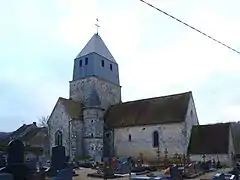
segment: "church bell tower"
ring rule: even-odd
[[[81,51],[74,60],[73,77],[71,82],[70,80],[70,98],[76,101],[80,101],[84,104],[83,111],[83,140],[84,154],[92,157],[97,160],[103,156],[103,148],[104,126],[104,115],[107,109],[112,105],[117,104],[121,102],[121,87],[119,81],[119,74],[118,65],[114,58],[101,38],[97,32],[92,37]]]
[[[95,33],[82,50],[77,56],[74,61],[73,78],[70,82],[70,97],[74,100],[80,101],[85,103],[89,97],[90,92],[92,92],[92,88],[94,87],[99,96],[101,102],[101,106],[106,109],[111,105],[121,102],[121,89],[119,79],[119,74],[118,65],[114,58],[98,33]]]

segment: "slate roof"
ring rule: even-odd
[[[83,107],[81,102],[77,102],[72,100],[73,99],[67,99],[60,97],[59,99],[60,103],[64,105],[65,109],[72,119],[76,119],[80,117],[82,114],[82,107]]]
[[[47,128],[45,127],[39,127],[32,129],[28,132],[22,137],[19,139],[23,141],[28,141],[36,135],[41,131],[43,131],[43,130],[47,132]]]
[[[227,154],[229,149],[229,139],[230,127],[230,123],[218,123],[220,124],[201,125],[193,126],[192,129],[191,136],[188,148],[188,153],[191,154]]]
[[[94,34],[92,37],[85,46],[82,50],[77,56],[76,58],[78,58],[94,52],[106,58],[111,61],[116,62],[114,58],[105,44],[102,39],[98,34]]]
[[[12,132],[10,136],[13,137],[18,137],[18,135],[24,132],[28,127],[32,126],[32,124],[26,125],[27,124],[23,124],[21,127],[16,130],[17,131]]]
[[[105,120],[106,124],[109,128],[115,128],[133,126],[137,126],[155,124],[160,124],[173,123],[184,122],[189,103],[189,101],[192,96],[192,92],[186,92],[184,93],[171,95],[159,97],[128,102],[123,103],[115,105],[109,108],[105,116]]]

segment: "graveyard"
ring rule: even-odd
[[[149,166],[139,159],[137,161],[130,157],[114,158],[103,158],[103,162],[97,162],[91,163],[86,161],[85,164],[71,161],[65,153],[65,146],[56,146],[52,148],[51,163],[49,167],[44,167],[44,165],[40,163],[39,159],[26,160],[25,155],[25,146],[21,140],[15,139],[10,142],[6,148],[7,157],[5,163],[1,163],[0,176],[0,180],[50,180],[67,180],[98,179],[130,179],[135,180],[146,179],[164,179],[169,180],[196,179],[203,180],[212,179],[221,180],[225,179],[238,180],[240,169],[237,163],[231,167],[225,167],[221,165],[221,162],[206,161],[203,156],[203,162],[192,162],[187,158],[182,158],[178,156],[173,159],[169,158],[166,153],[164,159],[159,159],[159,164]]]

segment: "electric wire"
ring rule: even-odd
[[[140,1],[153,8],[166,15],[177,21],[182,24],[183,24],[188,27],[195,31],[196,31],[201,34],[216,42],[221,45],[239,54],[240,54],[240,51],[237,50],[231,47],[223,42],[220,41],[216,39],[209,35],[208,35],[200,30],[188,24],[177,18],[162,10],[151,4],[146,2],[147,1],[141,0]]]

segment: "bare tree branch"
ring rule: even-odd
[[[48,126],[47,122],[49,118],[49,116],[41,116],[43,117],[39,118],[38,122],[38,126],[43,127],[47,127]]]

